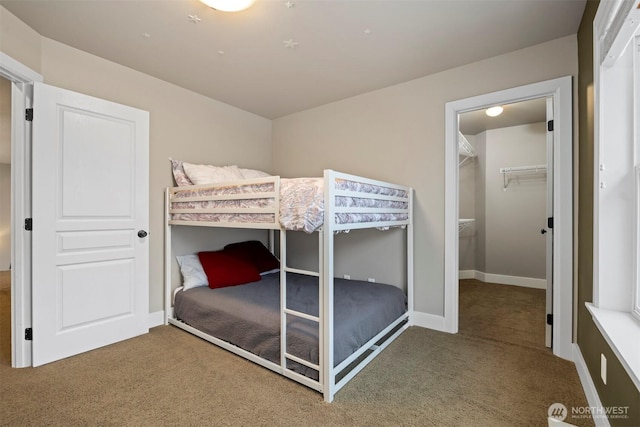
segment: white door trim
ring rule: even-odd
[[[549,229],[548,222],[545,227],[546,232],[545,239],[545,247],[546,269],[545,273],[546,283],[545,314],[553,316],[553,250],[554,228]],[[553,186],[554,180],[554,172],[553,168],[548,168],[547,173],[546,192],[546,207],[545,214],[547,218],[553,217],[554,213],[553,208],[553,198],[554,190]],[[548,165],[553,164],[554,133],[549,131],[547,126],[546,139],[546,161]],[[547,123],[554,120],[553,98],[546,98],[546,117]],[[545,326],[545,346],[552,349],[553,327],[547,323]]]
[[[516,102],[543,97],[552,97],[554,105],[554,196],[554,233],[553,310],[554,314],[553,335],[553,354],[573,361],[572,333],[573,305],[573,213],[572,172],[573,168],[572,147],[572,76],[566,76],[561,78],[490,93],[447,103],[445,107],[445,286],[444,305],[444,330],[455,334],[458,330],[458,207],[459,190],[457,133],[458,129],[458,114],[488,107],[493,105]]]
[[[25,108],[30,107],[32,100],[32,82],[43,82],[43,76],[0,51],[0,76],[12,81],[12,166],[11,201],[12,205],[11,226],[11,257],[12,271],[11,276],[12,350],[12,367],[31,367],[31,342],[24,339],[24,330],[31,325],[31,236],[24,230],[23,223],[24,219],[30,216],[30,128],[24,118]]]
[[[42,82],[44,77],[11,57],[0,51],[0,75],[8,80],[17,83],[31,83],[35,81]]]

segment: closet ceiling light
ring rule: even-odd
[[[214,9],[219,11],[230,12],[236,12],[244,10],[250,7],[256,0],[199,0],[204,4]]]
[[[487,116],[494,117],[499,116],[503,111],[503,107],[499,106],[495,106],[487,109],[485,112]]]

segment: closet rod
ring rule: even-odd
[[[524,166],[514,167],[500,168],[500,173],[507,174],[505,173],[530,172],[546,172],[547,166],[545,165],[535,165],[533,166]]]
[[[514,167],[500,168],[500,172],[503,176],[503,191],[506,191],[509,184],[509,180],[507,177],[508,174],[531,173],[546,173],[547,167],[546,165],[536,165],[532,166],[524,166]]]

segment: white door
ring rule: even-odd
[[[39,83],[34,84],[34,98],[32,176],[33,217],[32,246],[32,364],[36,366],[123,340],[148,332],[148,195],[148,112]]]
[[[542,230],[546,237],[546,280],[547,284],[546,291],[546,320],[545,343],[546,347],[552,347],[552,335],[553,329],[552,325],[553,317],[553,230],[553,175],[554,165],[553,146],[554,142],[553,121],[554,116],[553,107],[553,98],[546,98],[546,105],[547,129],[547,146],[546,150],[547,160],[547,200],[546,204],[547,222]]]

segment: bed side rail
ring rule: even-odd
[[[215,227],[242,228],[279,229],[280,176],[270,176],[268,177],[221,183],[167,188],[168,206],[168,216],[167,221],[169,225],[181,225]]]
[[[324,170],[325,190],[328,194],[329,205],[325,205],[325,210],[332,213],[329,217],[332,223],[328,224],[332,230],[337,231],[364,228],[384,228],[406,226],[412,222],[412,187],[405,186],[330,170]],[[349,198],[358,200],[358,206],[341,206],[340,198]],[[349,214],[359,214],[360,222],[351,222],[354,217]]]

